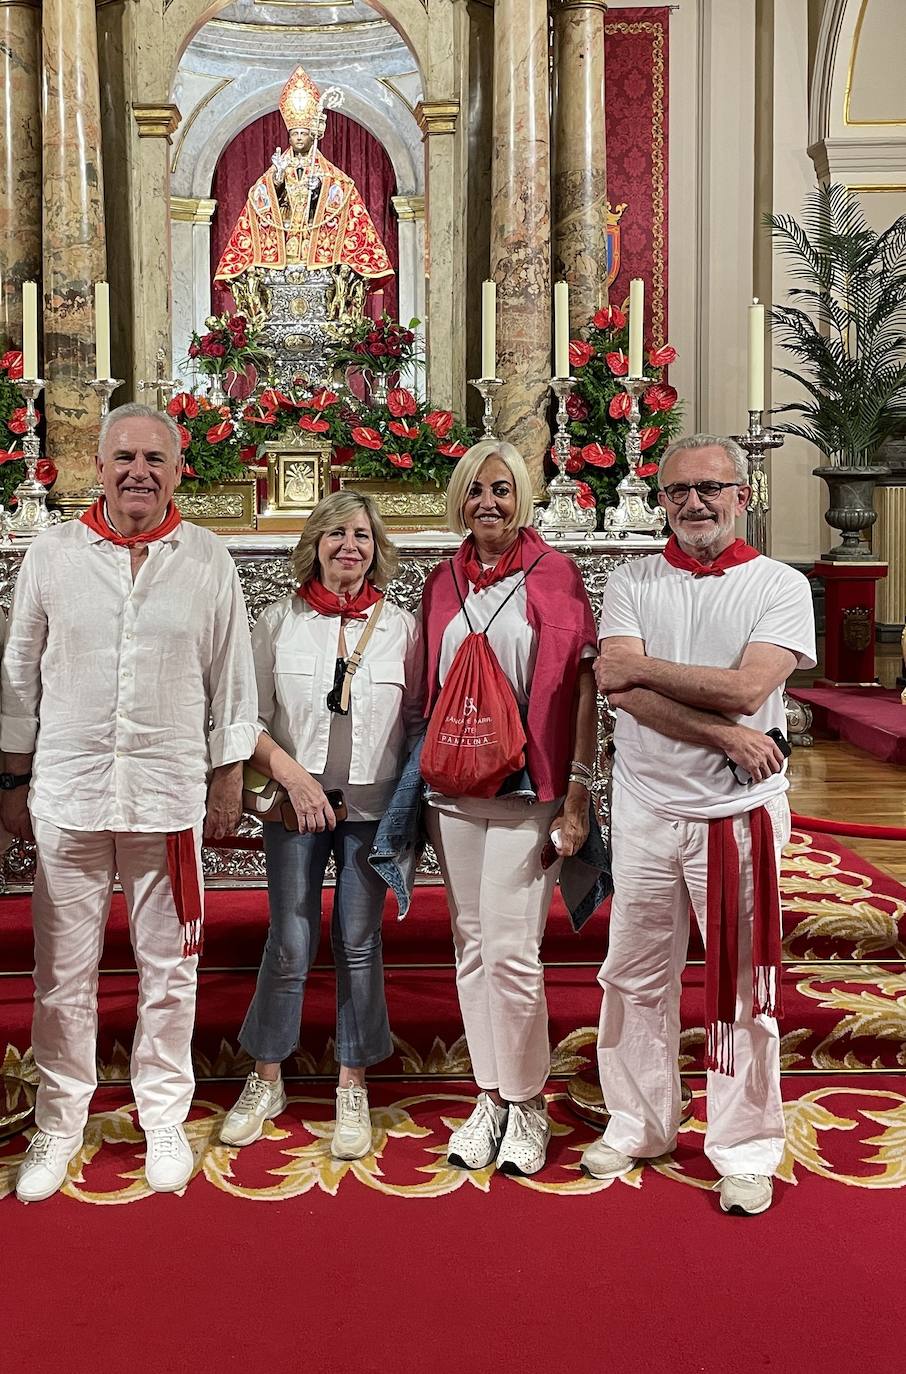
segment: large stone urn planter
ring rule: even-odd
[[[861,533],[871,528],[877,518],[873,502],[874,488],[879,478],[889,475],[890,470],[887,466],[875,465],[867,467],[843,466],[825,466],[814,469],[812,474],[822,478],[828,487],[830,503],[824,517],[827,525],[843,534],[842,542],[823,557],[831,560],[849,560],[872,559],[873,555],[870,545],[862,540]]]

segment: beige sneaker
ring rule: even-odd
[[[772,1202],[772,1178],[768,1176],[749,1174],[723,1177],[719,1182],[720,1206],[724,1213],[741,1216],[760,1214],[768,1209]]]
[[[176,1192],[186,1187],[192,1175],[194,1164],[193,1154],[182,1125],[146,1129],[146,1152],[145,1173],[146,1181],[152,1190],[163,1193]]]
[[[349,1085],[345,1087],[338,1086],[336,1092],[337,1105],[335,1127],[331,1143],[331,1155],[340,1160],[352,1160],[362,1158],[372,1151],[373,1143],[367,1091],[365,1086]]]
[[[591,1177],[602,1180],[620,1177],[629,1173],[638,1165],[638,1160],[607,1145],[602,1137],[587,1147],[583,1154],[580,1164],[581,1171]]]
[[[240,1097],[234,1107],[226,1115],[220,1129],[220,1138],[223,1143],[234,1146],[244,1146],[259,1140],[265,1121],[274,1119],[286,1109],[286,1097],[281,1075],[274,1081],[264,1080],[254,1070],[248,1077]]]
[[[16,1194],[19,1200],[26,1203],[46,1200],[59,1190],[67,1178],[70,1163],[80,1154],[83,1140],[82,1134],[67,1136],[52,1135],[39,1129],[33,1135],[25,1157],[19,1168],[16,1179]]]

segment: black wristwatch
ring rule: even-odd
[[[31,772],[23,774],[16,774],[5,772],[0,772],[0,790],[8,791],[13,790],[28,783],[32,776]]]

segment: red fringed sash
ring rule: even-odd
[[[709,821],[706,932],[706,977],[705,982],[706,1068],[731,1076],[734,1072],[733,1024],[736,1019],[739,903],[739,856],[733,829],[733,816]],[[754,883],[752,961],[753,1015],[781,1016],[781,919],[773,831],[770,816],[764,806],[749,811]]]
[[[183,957],[200,954],[203,947],[203,900],[199,880],[193,827],[181,831],[168,833],[166,841],[168,870],[176,911],[184,930]]]

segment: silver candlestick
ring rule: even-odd
[[[492,378],[470,379],[469,384],[475,388],[482,397],[484,408],[482,420],[484,438],[496,438],[494,427],[493,399],[496,392],[504,384],[501,378]]]
[[[652,379],[647,377],[633,378],[619,378],[631,401],[628,417],[629,431],[626,440],[627,473],[617,486],[618,505],[606,508],[603,533],[612,537],[625,537],[632,533],[642,533],[657,536],[662,533],[665,521],[665,513],[662,507],[649,505],[650,489],[646,481],[638,476],[641,448],[639,424],[640,414],[639,400],[643,392],[651,383]]]
[[[768,478],[764,466],[765,453],[784,444],[784,435],[776,429],[763,427],[761,411],[749,410],[749,428],[745,434],[730,436],[748,453],[749,484],[752,490],[746,514],[747,522],[746,541],[764,555],[767,550],[767,517],[770,507]]]
[[[156,378],[138,381],[138,390],[157,390],[157,408],[163,411],[175,392],[180,389],[181,383],[179,378],[165,378],[166,364],[166,350],[162,347],[157,350],[156,359]]]
[[[124,379],[107,378],[109,379],[96,379],[89,384],[91,388],[99,398],[100,404],[100,416],[102,420],[108,415],[110,408],[110,401],[114,392],[124,384]]]
[[[567,475],[566,467],[570,454],[570,437],[568,427],[567,398],[577,384],[575,377],[554,377],[550,384],[558,402],[556,417],[557,427],[553,440],[554,456],[557,472],[548,485],[547,490],[550,499],[548,505],[537,509],[534,522],[537,529],[545,536],[575,535],[588,536],[594,531],[596,524],[596,509],[580,507],[577,497],[579,485]]]
[[[36,432],[38,421],[35,401],[44,387],[44,379],[25,379],[18,384],[26,400],[25,422],[28,430],[22,442],[26,465],[26,476],[14,490],[17,503],[16,513],[6,522],[9,532],[17,538],[31,537],[43,530],[60,522],[59,512],[48,511],[46,504],[48,488],[36,478],[36,469],[41,457],[39,439]]]

